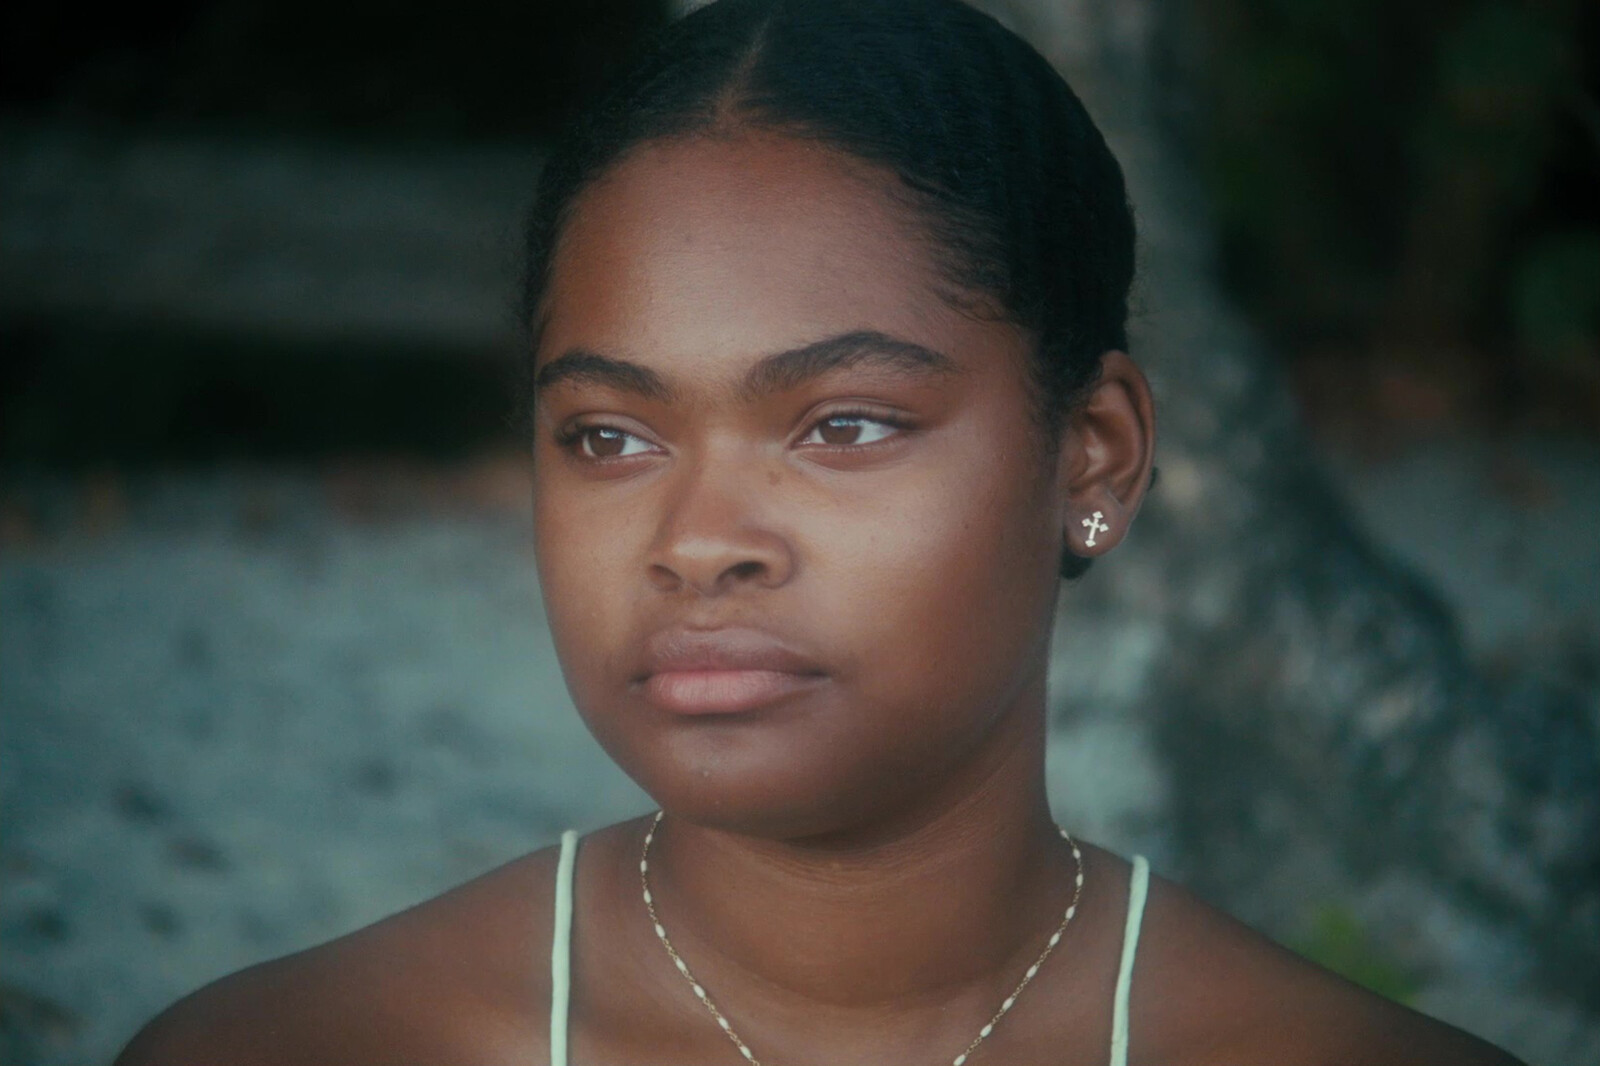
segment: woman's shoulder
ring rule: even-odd
[[[1377,1062],[1405,1064],[1453,1063],[1462,1066],[1519,1066],[1514,1058],[1484,1041],[1362,988],[1288,950],[1165,879],[1152,876],[1132,981],[1130,1062],[1235,1064],[1261,1061],[1283,1066]]]
[[[118,1066],[152,1066],[203,1061],[284,1066],[291,1063],[461,1061],[535,1061],[548,1036],[549,958],[557,849],[548,848],[513,861],[426,902],[318,947],[251,967],[212,983],[173,1005],[143,1028],[117,1060]]]

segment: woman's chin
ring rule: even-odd
[[[913,810],[925,801],[931,802],[960,759],[950,753],[962,749],[936,728],[923,731],[910,742],[872,727],[874,721],[893,717],[891,712],[874,713],[813,693],[776,708],[745,714],[690,717],[668,715],[630,703],[613,704],[604,715],[584,715],[593,735],[612,758],[669,816],[710,829],[770,840],[853,839],[870,830],[864,821],[868,811],[881,821],[886,812]]]

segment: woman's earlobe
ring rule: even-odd
[[[1071,413],[1061,441],[1062,452],[1058,458],[1059,490],[1063,508],[1062,520],[1069,550],[1084,557],[1102,554],[1121,542],[1152,480],[1154,437],[1153,407],[1148,384],[1138,366],[1122,351],[1107,351],[1102,357],[1100,374],[1093,388]]]
[[[1084,507],[1074,509],[1064,531],[1065,548],[1075,555],[1087,558],[1106,553],[1120,542],[1127,529],[1129,517],[1123,508],[1114,502],[1109,501],[1089,509]]]
[[[1103,522],[1104,512],[1097,510],[1089,517],[1081,519],[1080,524],[1088,530],[1084,540],[1085,546],[1091,548],[1096,546],[1098,533],[1110,531],[1111,527]]]

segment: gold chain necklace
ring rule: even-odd
[[[762,1065],[715,1004],[674,947],[657,914],[648,878],[649,851],[664,812],[658,811],[644,837],[639,866],[644,901],[656,935],[673,961],[678,971],[689,983],[695,995],[751,1066]],[[1064,828],[1057,827],[1061,836],[1070,847],[1076,868],[1073,895],[1062,920],[1035,961],[1027,970],[1020,983],[1002,1003],[998,1010],[967,1047],[952,1060],[952,1066],[964,1066],[973,1052],[993,1031],[1059,944],[1066,929],[1076,914],[1084,882],[1083,860],[1078,845]]]

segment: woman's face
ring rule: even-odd
[[[535,516],[539,571],[556,647],[577,708],[609,754],[668,810],[700,823],[777,836],[843,830],[935,797],[964,767],[1027,734],[1039,714],[1065,511],[1029,415],[1024,337],[1007,324],[963,315],[947,302],[926,245],[885,192],[889,177],[817,144],[766,135],[649,143],[580,196],[554,261],[536,367]]]

